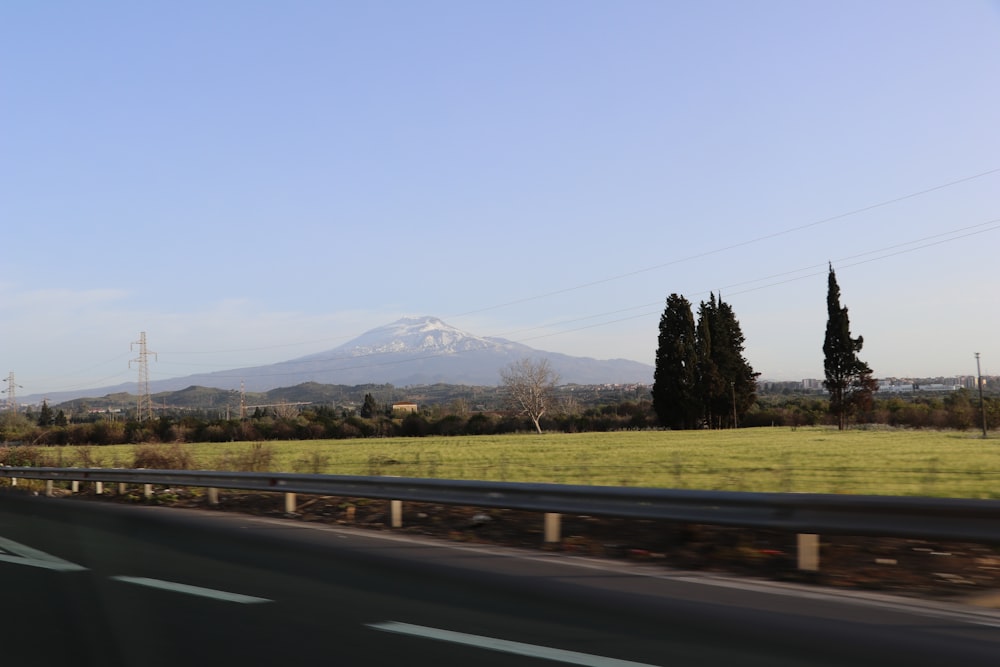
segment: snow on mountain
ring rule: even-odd
[[[413,317],[401,319],[395,322],[370,330],[333,350],[300,358],[306,360],[331,357],[331,353],[345,356],[360,357],[379,354],[398,353],[456,353],[498,348],[515,349],[516,344],[498,339],[482,338],[460,330],[435,317]]]
[[[525,345],[498,338],[477,336],[454,327],[435,317],[410,317],[373,329],[334,349],[300,358],[286,363],[311,365],[316,375],[313,381],[343,384],[389,383],[401,386],[438,383],[490,386],[497,384],[500,369],[519,359],[527,357],[548,360],[563,383],[586,384],[647,383],[652,382],[653,368],[646,364],[620,359],[602,361],[537,350]]]

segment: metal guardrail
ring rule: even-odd
[[[733,492],[410,478],[238,472],[16,467],[0,467],[0,477],[36,479],[55,481],[131,484],[154,485],[202,487],[210,489],[210,501],[220,489],[284,492],[286,511],[294,511],[295,493],[393,500],[393,525],[397,525],[402,501],[524,510],[547,513],[546,541],[550,541],[550,518],[562,514],[661,520],[795,532],[1000,543],[1000,500],[877,496]]]

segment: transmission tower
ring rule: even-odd
[[[156,353],[147,351],[146,332],[140,332],[140,339],[131,344],[130,350],[134,350],[137,344],[139,348],[139,355],[137,359],[130,360],[129,364],[130,368],[135,361],[138,366],[138,388],[137,411],[137,420],[141,422],[145,419],[153,419],[153,406],[149,388],[148,356],[153,355],[156,359]]]
[[[16,388],[24,388],[21,386],[16,384],[14,374],[11,370],[8,377],[3,380],[8,383],[8,387],[2,391],[7,394],[7,406],[15,415],[17,411],[16,394]]]

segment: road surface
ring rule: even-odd
[[[443,542],[390,533],[212,512],[128,506],[0,493],[0,566],[3,664],[146,665],[455,665],[498,666],[585,665],[612,667],[732,665],[991,665],[1000,664],[1000,612],[964,606],[670,570],[666,568],[545,553]]]

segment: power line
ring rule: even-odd
[[[979,234],[1000,229],[1000,217],[980,224],[962,228],[912,241],[834,260],[838,267],[848,268],[927,248]],[[726,290],[743,285],[808,270],[813,272],[735,292],[728,292],[729,295],[739,295],[826,274],[826,262],[790,272],[775,274],[769,277],[734,284],[721,288]],[[657,314],[657,310],[601,323],[545,334],[523,339],[518,342],[543,338],[599,327]],[[941,239],[914,247],[896,251],[860,261],[844,264],[853,259],[927,241],[932,239]],[[609,312],[604,314],[612,314],[660,305],[659,301]],[[939,238],[971,229],[977,230],[944,239]],[[597,315],[580,319],[591,319],[602,316]],[[984,229],[977,229],[986,225],[993,225]],[[707,290],[695,294],[708,294]],[[822,267],[821,271],[814,270]]]
[[[862,207],[804,224],[729,245],[679,258],[659,264],[565,288],[456,314],[454,317],[461,317],[546,298],[607,283],[718,254],[839,220],[848,217],[894,204],[991,175],[1000,172],[1000,167],[976,174]]]
[[[1000,229],[1000,218],[995,218],[985,222],[955,229],[921,238],[868,251],[833,260],[837,264],[846,268],[912,251],[938,245],[977,234]],[[770,275],[765,277],[729,285],[724,289],[729,289],[784,276],[791,275],[805,271],[814,271],[818,268],[822,269],[821,273],[825,276],[827,269],[827,261],[821,263],[802,268]],[[913,245],[922,244],[916,247],[849,264],[843,263],[863,257]],[[810,273],[799,278],[811,277],[818,274]],[[782,281],[771,285],[782,284],[790,281]],[[943,239],[930,243],[924,243],[935,239]],[[962,235],[958,232],[967,232]]]

